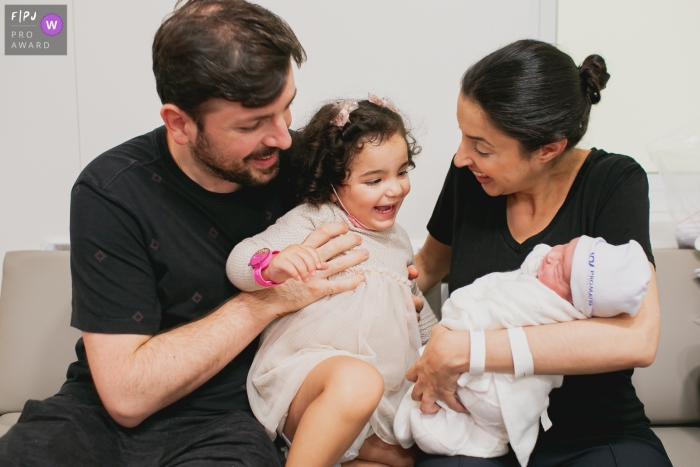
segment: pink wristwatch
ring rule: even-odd
[[[269,265],[273,258],[273,256],[280,252],[277,250],[272,251],[268,248],[264,248],[254,253],[250,260],[249,264],[252,268],[253,277],[258,284],[265,287],[280,285],[281,283],[265,280],[260,273]]]

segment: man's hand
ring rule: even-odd
[[[327,265],[324,269],[316,271],[315,275],[309,278],[308,282],[288,281],[282,285],[251,293],[270,305],[269,310],[275,313],[273,319],[296,311],[325,296],[335,294],[354,289],[364,281],[364,276],[360,274],[334,280],[327,280],[330,276],[341,272],[366,260],[369,254],[367,250],[361,249],[342,255],[342,253],[360,244],[362,240],[360,236],[356,234],[342,235],[348,232],[347,225],[340,223],[330,223],[322,226],[310,234],[301,246],[305,248],[312,248],[317,252],[319,260]]]
[[[439,324],[432,328],[431,337],[422,355],[408,371],[406,377],[411,381],[416,383],[412,393],[412,399],[421,402],[420,410],[425,413],[435,413],[440,409],[435,400],[441,400],[449,407],[458,412],[466,413],[467,411],[455,396],[457,388],[457,381],[461,373],[469,370],[469,332],[451,331]]]
[[[291,245],[286,248],[274,256],[268,267],[261,271],[262,277],[266,280],[278,283],[284,282],[288,279],[295,279],[298,281],[308,282],[311,277],[315,276],[317,270],[324,270],[328,268],[328,264],[321,260],[319,254],[315,248],[301,244],[302,245]]]

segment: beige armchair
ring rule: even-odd
[[[662,441],[674,467],[694,467],[700,464],[700,281],[692,271],[700,267],[700,251],[669,249],[653,251],[656,261],[661,313],[661,331],[659,347],[656,359],[650,367],[635,370],[633,381],[639,397],[644,404],[646,413],[652,423],[652,428]]]
[[[27,399],[43,399],[57,393],[65,379],[69,363],[76,360],[74,346],[81,333],[70,327],[71,303],[71,285],[69,251],[16,251],[7,253],[4,259],[2,285],[0,292],[0,437],[16,422]]]

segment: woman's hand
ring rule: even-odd
[[[423,299],[422,299],[417,296],[412,294],[411,296],[417,316],[417,319],[420,320],[420,313],[423,309],[424,303]],[[416,266],[412,265],[408,265],[408,279],[412,281],[419,276],[419,272]]]
[[[412,400],[421,401],[420,409],[424,413],[436,413],[440,408],[435,402],[440,399],[449,407],[458,412],[466,413],[467,411],[456,397],[457,381],[461,373],[468,371],[469,367],[469,351],[470,347],[469,332],[449,330],[443,326],[438,324],[432,328],[432,333],[421,357],[407,372],[407,379],[416,383],[412,393]]]

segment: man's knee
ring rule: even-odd
[[[23,465],[50,466],[75,465],[118,465],[118,455],[108,416],[102,417],[99,409],[72,403],[75,399],[65,396],[55,396],[42,401],[27,401],[19,421],[0,440],[0,465],[5,466]]]
[[[250,413],[242,411],[234,411],[225,415],[210,417],[193,416],[176,429],[170,430],[168,441],[165,445],[165,453],[161,459],[161,466],[195,466],[280,467],[279,452],[260,424]]]

